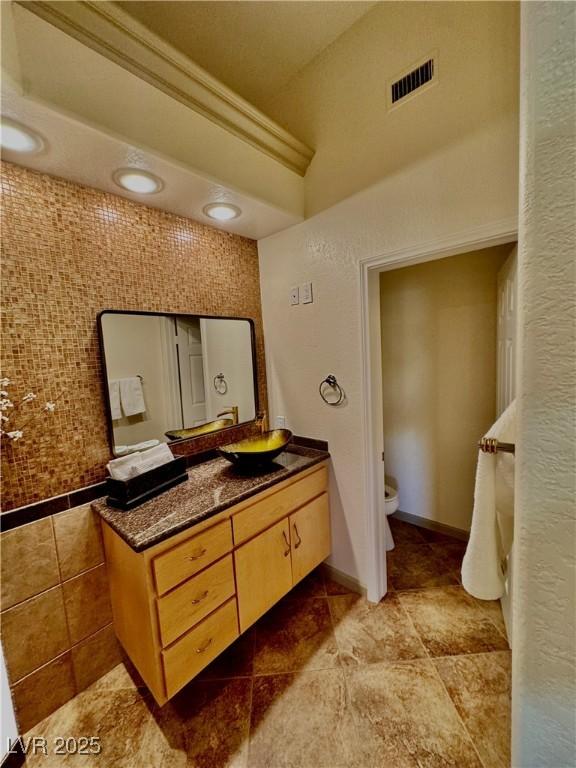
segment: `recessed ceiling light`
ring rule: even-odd
[[[9,118],[2,117],[0,131],[0,143],[3,149],[14,152],[21,153],[35,153],[40,151],[44,145],[42,138],[32,130]]]
[[[241,210],[237,206],[227,203],[212,203],[203,207],[203,212],[210,218],[220,221],[227,221],[239,217],[241,214]]]
[[[160,191],[164,185],[162,180],[153,174],[139,169],[124,168],[114,171],[113,178],[116,184],[129,191],[139,194],[152,194]]]

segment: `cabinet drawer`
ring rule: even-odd
[[[169,648],[162,652],[166,689],[168,699],[172,696],[196,675],[238,637],[238,624],[236,602],[233,598],[205,619],[187,634],[178,640]]]
[[[234,541],[236,545],[243,542],[270,526],[327,489],[327,470],[325,466],[317,471],[283,489],[244,509],[233,516]]]
[[[235,594],[235,587],[232,554],[224,558],[197,575],[188,580],[168,594],[158,599],[157,606],[161,639],[163,648],[168,645],[179,637],[219,606]]]
[[[230,522],[227,520],[193,537],[153,559],[152,565],[157,593],[161,595],[203,569],[210,564],[232,550],[232,536]]]

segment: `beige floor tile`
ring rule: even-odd
[[[329,670],[302,672],[295,674],[254,678],[249,756],[249,768],[343,768],[350,765],[357,747],[356,732],[350,708],[342,670]]]
[[[395,594],[387,595],[383,601],[377,604],[370,603],[364,598],[358,595],[352,594],[328,598],[341,660],[346,665],[368,664],[388,660],[394,661],[426,656],[426,652],[408,617]]]
[[[435,589],[401,592],[398,597],[412,620],[421,639],[430,655],[437,656],[457,655],[509,649],[506,641],[493,623],[460,586]]]
[[[291,590],[290,595],[291,599],[304,599],[314,597],[326,597],[326,589],[323,575],[320,569],[316,569],[303,579]]]
[[[470,739],[432,663],[428,660],[377,664],[347,669],[346,674],[352,708],[355,715],[359,739],[359,748],[355,755],[355,765],[362,768],[482,768]]]
[[[397,591],[441,586],[453,584],[457,584],[458,580],[454,573],[454,563],[447,560],[429,546],[417,528],[402,522],[394,521],[391,526],[395,544],[395,548],[387,553],[388,580],[393,589]]]
[[[247,767],[252,687],[252,681],[249,677],[230,680],[212,681],[195,681],[188,685],[165,706],[153,710],[163,732],[167,735],[172,744],[179,744],[186,754],[188,761],[187,765],[196,768],[243,768]]]
[[[394,592],[376,606],[317,572],[313,573],[163,708],[157,706],[129,661],[119,664],[32,729],[31,733],[53,739],[56,735],[95,736],[101,740],[102,754],[95,756],[39,756],[28,759],[32,768],[92,768],[264,768],[481,768],[476,747],[488,768],[504,768],[509,750],[509,689],[507,644],[501,632],[500,604],[473,600],[459,585]],[[396,574],[401,587],[408,582],[429,584],[447,578],[454,584],[454,576],[438,563],[442,556],[452,568],[462,546],[426,537],[412,525],[396,524]],[[49,712],[63,692],[70,696],[72,662],[67,653],[63,669],[49,670],[41,680],[28,675],[28,691],[15,691],[32,701],[49,699]],[[78,672],[86,671],[85,685],[92,678],[90,640],[77,645],[89,658],[77,661]],[[88,602],[88,618],[81,616],[82,601],[75,595],[77,633],[93,621],[94,602]],[[425,647],[435,660],[423,658]],[[93,587],[84,593],[98,595]]]
[[[332,578],[326,570],[324,573],[324,582],[327,596],[334,596],[352,594],[359,594],[359,590],[354,590],[340,583]]]
[[[284,599],[259,620],[255,627],[255,647],[253,671],[255,675],[288,673],[306,669],[324,669],[338,666],[338,652],[327,600],[319,599],[294,600]]]
[[[500,600],[479,600],[470,596],[469,596],[477,605],[480,610],[492,621],[504,637],[508,638]]]
[[[253,668],[255,637],[254,627],[241,636],[199,674],[198,679],[225,679],[252,676]]]
[[[184,753],[181,742],[173,740],[173,733],[165,731],[154,715],[151,700],[138,691],[121,690],[105,691],[89,688],[44,721],[38,724],[29,735],[39,735],[47,738],[49,746],[53,746],[55,737],[65,735],[95,737],[99,741],[101,753],[80,757],[76,754],[54,755],[28,760],[27,765],[43,768],[59,768],[63,766],[74,766],[80,768],[101,768],[111,766],[125,768],[156,768],[164,762],[167,755],[172,756],[176,765]]]
[[[509,768],[510,762],[511,656],[510,652],[494,652],[483,654],[435,659],[434,663],[457,709],[460,714],[486,768]]]

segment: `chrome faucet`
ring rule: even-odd
[[[222,412],[217,414],[217,418],[228,415],[232,416],[233,425],[237,425],[239,416],[238,417],[239,407],[237,406],[226,406],[226,410]]]
[[[261,434],[263,434],[268,431],[268,420],[266,411],[263,410],[257,413],[256,419],[256,423],[260,430]]]

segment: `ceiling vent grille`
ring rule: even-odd
[[[433,84],[436,80],[436,74],[435,57],[429,57],[418,65],[395,80],[389,83],[389,104],[391,107],[397,104],[424,86]]]

